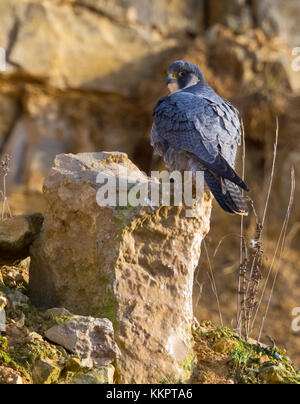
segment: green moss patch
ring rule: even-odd
[[[256,343],[251,343],[246,341],[233,333],[233,331],[225,327],[214,328],[210,323],[204,323],[198,329],[194,331],[195,349],[197,356],[197,363],[192,378],[194,383],[218,383],[251,384],[300,384],[300,374],[296,370],[290,359],[286,356],[286,352],[275,346],[266,346]]]

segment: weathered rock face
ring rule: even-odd
[[[113,15],[105,14],[105,8],[111,7],[98,4],[95,8],[86,6],[84,1],[71,4],[59,4],[55,1],[24,1],[22,6],[11,7],[19,20],[17,39],[9,53],[9,62],[13,67],[17,66],[22,68],[30,76],[48,79],[50,85],[56,88],[79,88],[87,90],[97,90],[113,92],[126,96],[136,83],[134,75],[127,73],[127,85],[123,76],[126,71],[123,65],[127,65],[127,71],[132,69],[139,69],[140,65],[135,67],[131,60],[144,59],[148,58],[154,53],[167,49],[175,43],[171,41],[163,41],[155,35],[156,30],[151,28],[151,22],[138,32],[137,28],[132,26],[127,22],[122,24],[115,20]],[[162,8],[166,8],[166,2],[160,7],[156,1],[155,14],[159,13]],[[187,27],[188,19],[186,18],[182,29]],[[177,10],[177,21],[181,10]],[[145,17],[150,16],[149,12],[145,13]],[[47,52],[40,51],[47,48]],[[131,8],[136,11],[136,6]],[[149,71],[145,70],[145,76]],[[126,14],[122,13],[126,19]],[[173,32],[175,27],[173,22]]]
[[[138,100],[140,93],[146,94],[152,86],[149,79],[182,44],[187,33],[201,32],[202,1],[195,2],[191,0],[184,4],[179,1],[106,1],[83,0],[79,1],[25,0],[0,1],[0,47],[6,50],[6,72],[0,72],[0,153],[11,153],[13,160],[13,169],[8,181],[14,185],[25,182],[35,189],[40,189],[42,177],[51,166],[56,153],[121,149],[133,156],[141,144],[147,143],[144,137],[150,122],[145,98],[141,104]],[[135,139],[128,142],[128,133]],[[181,38],[180,45],[176,39],[176,35]]]
[[[112,19],[118,22],[132,25],[137,24],[141,24],[144,30],[149,30],[154,28],[164,35],[169,35],[184,31],[196,33],[200,31],[203,4],[202,0],[198,1],[188,0],[183,3],[179,0],[166,1],[156,0],[149,1],[147,0],[114,0],[108,2],[104,0],[74,0],[74,4],[80,5],[85,7],[94,9]]]
[[[266,32],[270,34],[276,34],[293,47],[299,46],[300,42],[299,10],[299,2],[296,0],[265,0],[257,2],[257,13],[258,23],[264,30]]]
[[[146,93],[152,85],[148,80],[185,40],[187,34],[200,32],[202,28],[202,1],[187,0],[184,4],[180,1],[137,1],[49,0],[14,0],[10,1],[0,0],[0,47],[6,50],[6,72],[0,73],[0,153],[10,153],[13,157],[13,171],[9,181],[14,185],[25,182],[35,189],[40,189],[41,178],[51,166],[56,154],[66,152],[121,149],[133,156],[140,143],[146,143],[143,137],[149,121],[145,99],[142,104],[137,101],[141,92]],[[128,132],[134,138],[135,142],[128,142]],[[115,120],[116,113],[120,119]]]
[[[253,27],[253,9],[249,1],[245,0],[233,0],[229,1],[225,0],[209,0],[206,4],[206,25],[211,26],[215,24],[221,24],[225,25],[238,32],[244,31]]]
[[[33,213],[35,214],[16,216],[0,222],[0,265],[9,265],[20,261],[29,256],[29,247],[33,240],[40,230],[43,222],[43,216],[39,213]]]
[[[221,24],[230,28],[235,32],[240,33],[253,28],[260,28],[269,35],[276,35],[292,47],[299,46],[300,40],[299,15],[299,2],[296,0],[249,0],[210,0],[206,2],[204,20],[207,26],[211,26],[215,24]]]
[[[116,340],[121,352],[117,366],[122,382],[156,382],[168,376],[178,379],[185,377],[179,365],[190,360],[191,326],[193,317],[192,299],[193,274],[199,258],[201,242],[209,229],[211,200],[206,194],[198,205],[196,218],[186,218],[184,207],[121,207],[99,207],[96,201],[98,186],[95,179],[99,173],[118,175],[120,167],[126,167],[131,178],[135,174],[140,181],[149,181],[123,154],[93,153],[73,155],[59,155],[44,184],[44,192],[47,203],[44,225],[40,236],[35,242],[31,250],[30,291],[33,302],[40,306],[65,307],[74,313],[108,318],[114,323]]]

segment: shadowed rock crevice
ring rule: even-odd
[[[32,213],[34,214],[17,216],[4,220],[0,222],[0,265],[9,265],[16,264],[25,258],[29,256],[29,248],[35,238],[38,234],[42,226],[43,220],[43,216],[39,213]]]

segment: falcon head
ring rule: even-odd
[[[184,88],[198,83],[199,82],[205,82],[204,76],[202,72],[198,66],[187,61],[183,60],[177,60],[172,63],[168,68],[167,85],[171,93]]]

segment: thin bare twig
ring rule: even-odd
[[[253,248],[251,270],[247,285],[247,290],[244,299],[245,304],[244,323],[244,327],[247,339],[249,337],[252,330],[250,325],[253,311],[256,307],[256,299],[260,282],[262,278],[262,258],[263,254],[262,243],[262,228],[261,224],[257,221],[256,230],[256,234],[253,240]]]
[[[260,283],[263,277],[262,273],[263,271],[263,238],[262,238],[266,216],[268,209],[270,198],[274,177],[278,143],[279,131],[278,118],[276,118],[276,131],[273,156],[270,177],[263,214],[262,221],[259,220],[252,201],[253,212],[254,212],[256,223],[256,234],[253,240],[251,241],[253,250],[251,262],[240,260],[240,275],[243,280],[239,294],[243,295],[242,307],[241,311],[242,315],[238,315],[238,319],[241,319],[242,327],[240,328],[244,329],[246,338],[248,338],[253,329],[254,322],[252,317],[256,318],[258,307],[257,297]],[[243,221],[241,224],[241,232],[243,229]]]
[[[9,207],[8,200],[6,193],[6,177],[10,171],[10,161],[11,159],[9,155],[6,155],[3,160],[0,161],[0,172],[3,176],[3,186],[2,184],[3,189],[0,192],[2,201],[1,214],[1,220],[4,220],[5,216],[5,212],[7,209],[8,216],[11,217],[12,215]]]
[[[276,134],[275,139],[273,156],[272,167],[271,171],[270,180],[267,196],[265,205],[264,210],[262,221],[261,224],[263,228],[264,224],[268,207],[269,203],[270,196],[273,182],[274,176],[276,159],[277,155],[278,139],[279,135],[279,131],[278,116],[276,118]]]
[[[240,305],[241,289],[242,277],[240,277],[244,274],[239,270],[238,275],[238,283],[237,304],[237,317],[236,326],[238,332],[240,328]],[[245,132],[244,127],[243,120],[241,120],[242,136],[243,153],[242,154],[242,179],[244,182],[245,178],[245,159],[246,155],[245,140]],[[243,267],[244,260],[243,249],[243,242],[244,222],[244,218],[242,214],[241,218],[240,231],[240,269]],[[244,192],[242,189],[242,197],[244,196]]]
[[[238,237],[239,239],[241,238],[241,234],[235,233],[230,233],[223,236],[218,243],[217,248],[216,246],[214,253],[213,252],[213,257],[214,259],[221,245],[225,239],[225,238],[233,236]],[[247,240],[246,236],[243,236],[242,239],[244,243],[244,246],[246,246]]]
[[[297,223],[294,223],[291,229],[287,235],[286,238],[286,245],[289,247],[293,240],[295,236],[296,236],[300,229],[300,222],[295,222]]]
[[[264,283],[263,289],[258,303],[254,317],[253,316],[252,327],[253,327],[255,322],[260,308],[262,303],[263,298],[264,298],[267,285],[272,271],[280,244],[284,233],[285,227],[285,221],[284,221],[276,246],[268,273]]]
[[[279,258],[279,262],[277,268],[273,281],[265,313],[262,319],[261,326],[259,332],[258,341],[260,341],[265,321],[266,318],[268,313],[270,304],[273,294],[276,282],[279,272],[282,256],[284,250],[287,228],[293,204],[295,191],[295,176],[294,167],[292,167],[291,170],[291,189],[289,202],[285,218],[282,229],[284,229],[283,232],[280,253]]]
[[[203,283],[200,283],[198,279],[199,273],[200,269],[199,271],[199,265],[195,274],[195,277],[194,277],[196,285],[198,286],[199,290],[197,298],[195,305],[195,307],[197,307],[201,298],[203,287]]]
[[[221,326],[223,326],[223,322],[222,315],[220,307],[219,296],[218,298],[218,293],[214,276],[210,259],[208,251],[205,240],[204,238],[203,242],[207,258],[208,262],[209,269],[210,273],[210,279],[212,284],[212,288],[216,298],[218,309]]]

